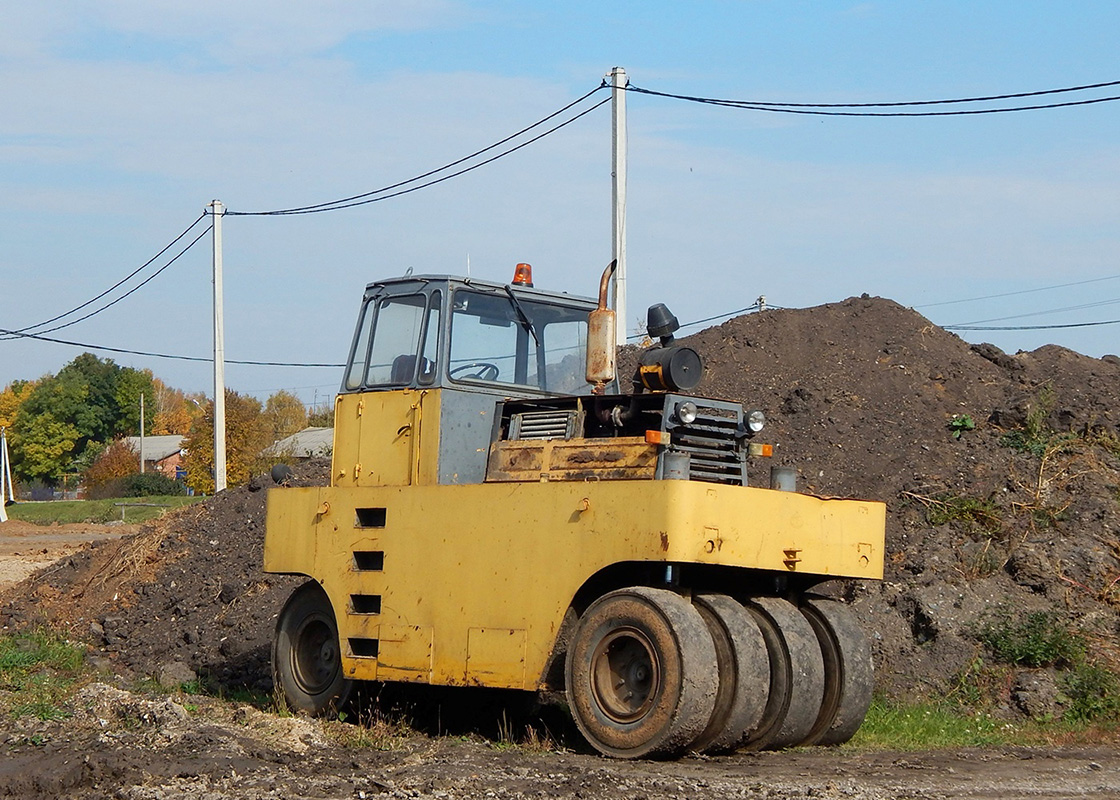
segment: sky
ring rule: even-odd
[[[54,0],[0,5],[0,329],[31,327],[89,301],[146,263],[219,199],[234,213],[282,209],[356,195],[425,173],[502,140],[594,90],[615,65],[625,68],[633,86],[673,94],[778,103],[870,103],[962,98],[1053,89],[1120,80],[1115,44],[1120,8],[1115,2],[764,2],[433,0],[295,3]],[[650,303],[666,302],[684,324],[745,308],[762,295],[773,306],[801,308],[867,293],[913,307],[938,325],[1039,326],[1120,320],[1120,102],[986,115],[909,118],[809,116],[720,107],[628,92],[627,327],[633,333]],[[611,109],[609,103],[528,146],[461,176],[395,198],[329,213],[293,216],[227,216],[222,219],[226,355],[231,359],[307,364],[343,362],[365,284],[410,270],[509,281],[517,262],[532,263],[536,286],[591,296],[611,255]],[[124,300],[82,322],[45,334],[87,346],[0,338],[0,385],[54,373],[86,349],[123,365],[149,369],[175,388],[212,393],[211,364],[95,350],[92,345],[201,358],[212,355],[210,235]],[[262,399],[283,388],[310,404],[327,402],[340,384],[341,368],[228,365],[227,386]],[[1095,357],[1120,351],[1119,324],[1075,328],[958,332],[969,342],[989,341],[1010,352],[1056,343]],[[165,256],[74,317],[95,310],[150,276],[210,223],[205,218]],[[1120,95],[1117,87],[1017,101],[1048,102]],[[610,95],[603,89],[575,108],[578,113]]]

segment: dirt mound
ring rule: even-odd
[[[775,445],[774,465],[796,465],[803,491],[881,500],[888,504],[887,573],[884,583],[837,587],[851,598],[874,642],[879,687],[889,693],[926,695],[951,689],[980,650],[969,630],[998,607],[1055,611],[1107,645],[1120,639],[1120,358],[1093,359],[1054,346],[1011,356],[990,345],[971,345],[895,302],[866,296],[806,310],[772,310],[731,320],[683,340],[704,354],[708,366],[697,394],[733,399],[764,411],[771,422],[761,438]],[[169,516],[121,542],[102,542],[69,557],[7,595],[0,607],[0,624],[22,625],[46,620],[95,641],[108,661],[141,674],[177,679],[196,673],[220,687],[270,688],[268,657],[275,615],[298,580],[260,572],[264,519],[262,481]],[[328,465],[321,462],[300,468],[296,480],[306,485],[326,482]],[[1026,683],[1007,708],[1041,713]],[[752,480],[765,484],[767,463],[761,462]]]
[[[764,436],[775,444],[775,464],[798,466],[802,489],[816,493],[877,499],[889,504],[886,581],[880,586],[860,586],[857,608],[875,639],[880,687],[896,693],[928,694],[950,688],[980,649],[968,630],[998,608],[1052,610],[1107,640],[1116,640],[1120,543],[1120,359],[1093,359],[1053,345],[1011,356],[988,344],[971,345],[892,301],[865,296],[807,310],[777,310],[734,319],[684,340],[707,356],[706,376],[696,393],[728,397],[765,411],[771,423]]]
[[[0,609],[0,623],[9,628],[49,623],[99,647],[100,664],[155,678],[172,687],[200,678],[219,689],[271,690],[270,651],[275,617],[288,595],[303,579],[264,574],[261,569],[265,514],[265,478],[256,478],[249,484],[173,513],[120,540],[98,542],[62,560],[5,594]],[[329,460],[320,459],[297,467],[291,483],[297,485],[325,484],[329,475]]]

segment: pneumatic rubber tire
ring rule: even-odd
[[[791,602],[777,597],[754,597],[746,606],[753,613],[766,641],[770,664],[770,695],[762,724],[745,745],[751,749],[778,749],[801,744],[809,734],[820,714],[824,692],[824,669],[822,652],[817,637],[808,621]]]
[[[864,720],[872,699],[874,681],[872,657],[868,640],[850,608],[839,601],[821,597],[806,597],[800,609],[811,624],[818,638],[824,658],[825,678],[825,692],[820,715],[803,744],[835,745],[845,743],[854,735]]]
[[[706,729],[693,745],[693,749],[707,753],[724,753],[733,751],[748,739],[758,728],[763,718],[769,696],[770,678],[769,658],[765,641],[754,616],[735,599],[723,594],[697,594],[692,601],[709,627],[716,649],[719,672],[719,687],[714,711]]]
[[[715,645],[704,621],[691,603],[669,590],[633,587],[605,594],[589,606],[578,623],[566,657],[566,685],[568,700],[575,722],[589,743],[603,754],[620,758],[671,757],[683,754],[704,730],[713,713],[718,683]]]
[[[354,682],[345,678],[342,670],[338,629],[330,600],[317,582],[311,581],[298,588],[289,598],[278,618],[272,653],[273,680],[291,710],[316,716],[336,713],[344,707],[352,691]]]

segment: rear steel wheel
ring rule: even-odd
[[[345,705],[353,686],[353,681],[345,679],[342,670],[337,626],[330,600],[318,583],[312,581],[297,589],[289,598],[278,618],[272,653],[273,676],[275,685],[280,688],[287,703],[292,709],[314,715],[338,711]]]
[[[824,662],[824,695],[820,715],[803,744],[836,745],[848,741],[860,727],[870,705],[873,691],[873,667],[869,642],[849,607],[835,600],[812,597],[805,600],[800,609],[814,629],[822,650]]]
[[[714,711],[705,730],[693,745],[694,749],[709,753],[731,752],[752,735],[760,724],[766,709],[770,686],[770,669],[766,643],[754,616],[732,597],[719,594],[700,594],[693,597],[693,603],[707,624],[715,645],[719,676],[719,684]]]
[[[701,734],[712,715],[718,683],[715,648],[704,621],[693,606],[674,592],[644,587],[633,587],[603,595],[586,610],[577,626],[566,657],[566,691],[575,722],[588,741],[603,754],[626,758],[679,755]]]
[[[824,692],[824,669],[821,648],[811,625],[792,603],[776,597],[755,597],[746,606],[754,614],[767,645],[770,670],[770,694],[762,722],[757,731],[748,738],[746,746],[752,749],[777,749],[796,745],[805,740],[819,716]]]

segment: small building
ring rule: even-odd
[[[157,472],[171,479],[177,479],[183,471],[183,460],[184,452],[182,445],[184,437],[179,435],[143,436],[144,472]],[[131,449],[139,454],[140,448],[140,436],[125,437],[125,441]]]
[[[331,456],[333,448],[333,427],[309,427],[278,441],[264,450],[262,454],[267,457],[287,458],[299,461],[305,461],[313,458]]]

